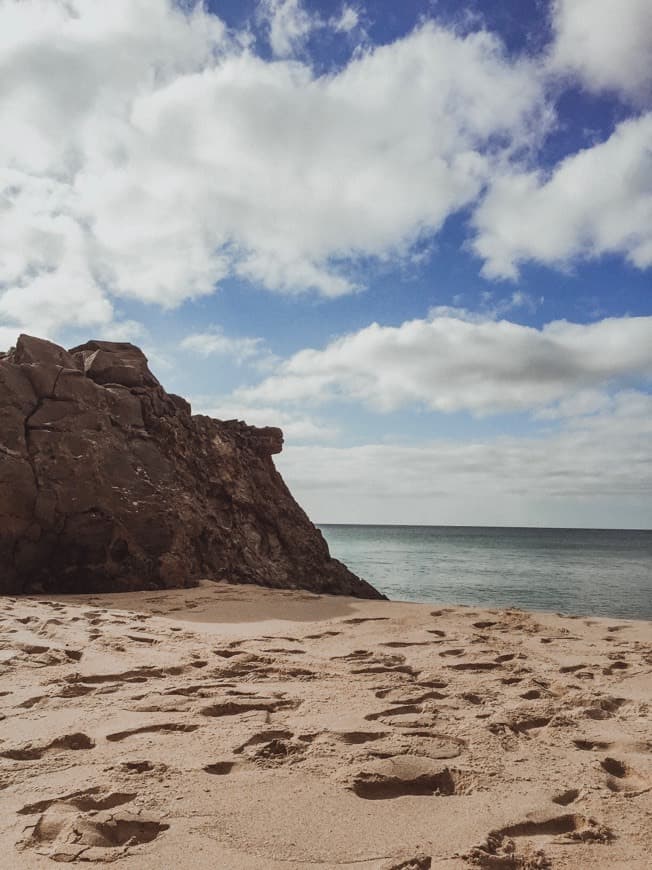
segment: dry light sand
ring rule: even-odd
[[[2,599],[0,630],[0,867],[48,868],[55,862],[93,862],[140,870],[176,868],[243,870],[485,868],[650,868],[652,858],[652,624],[505,611],[363,601],[206,583],[196,589],[103,596]]]

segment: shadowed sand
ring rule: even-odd
[[[44,868],[56,862],[94,862],[144,870],[172,867],[284,870],[347,868],[358,870],[426,870],[430,868],[648,868],[652,843],[652,624],[499,610],[366,601],[203,582],[198,589],[91,596],[3,599],[0,620],[0,868]]]

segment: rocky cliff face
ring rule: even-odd
[[[68,351],[49,342],[21,334],[14,350],[0,356],[0,589],[2,593],[107,591],[192,585],[201,578],[378,598],[380,593],[330,556],[325,541],[292,497],[270,458],[282,450],[282,432],[275,428],[257,428],[238,421],[222,422],[195,414],[184,399],[167,393],[148,369],[146,357],[132,344],[92,341]]]

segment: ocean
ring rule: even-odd
[[[393,600],[519,608],[583,615],[652,619],[652,530],[620,530],[373,525],[320,525],[333,555]]]

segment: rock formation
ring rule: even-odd
[[[0,593],[95,592],[193,585],[201,578],[378,598],[382,595],[331,557],[324,539],[292,497],[270,457],[282,450],[282,431],[275,428],[257,428],[238,421],[220,421],[191,413],[189,403],[166,392],[148,369],[146,356],[132,344],[92,341],[68,351],[49,342],[21,334],[14,349],[0,356]]]

